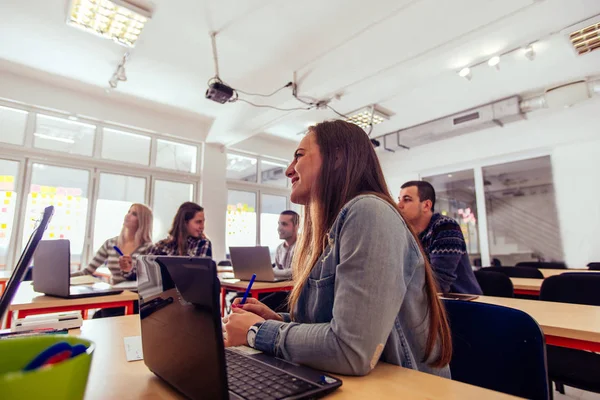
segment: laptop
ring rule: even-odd
[[[164,269],[163,274],[168,274],[173,285],[162,283],[163,291],[153,297],[144,299],[145,304],[140,307],[141,335],[145,365],[154,373],[188,398],[195,399],[300,399],[321,397],[333,391],[342,385],[342,381],[316,370],[288,362],[262,353],[248,347],[224,348],[219,301],[220,286],[214,261],[209,258],[169,257],[158,256],[153,263],[138,264],[138,268],[155,269],[153,276],[161,276],[160,267]]]
[[[0,322],[12,301],[15,294],[26,273],[38,245],[54,213],[54,206],[47,206],[41,216],[41,217],[33,231],[21,255],[0,299]]]
[[[69,240],[63,239],[57,240],[44,240],[40,241],[34,255],[34,266],[32,269],[33,287],[36,292],[43,293],[50,296],[65,298],[73,298],[92,297],[106,295],[112,295],[122,293],[123,289],[112,288],[108,283],[98,283],[91,285],[80,285],[72,286],[70,280],[70,244]]]
[[[255,247],[229,247],[232,266],[235,278],[242,280],[249,281],[254,273],[256,276],[256,281],[271,282],[285,281],[289,279],[282,277],[276,277],[272,267],[269,247],[263,246],[257,246]]]

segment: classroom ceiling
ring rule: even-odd
[[[345,114],[374,103],[393,113],[391,119],[375,127],[372,136],[421,123],[511,95],[540,91],[550,86],[600,73],[600,51],[578,57],[566,37],[571,31],[588,23],[600,21],[600,1],[592,0],[383,0],[368,2],[357,0],[307,0],[303,1],[235,0],[155,0],[153,16],[144,30],[126,65],[128,81],[119,83],[117,92],[195,113],[213,119],[206,141],[232,145],[257,134],[268,134],[297,141],[308,125],[337,115],[330,109],[285,111],[254,107],[241,103],[220,105],[204,98],[207,81],[215,74],[209,32],[217,31],[220,77],[234,88],[253,93],[270,93],[285,85],[296,73],[300,96],[320,100],[331,99],[330,106]],[[65,25],[68,2],[64,0],[0,0],[0,59],[95,86],[106,87],[126,49],[112,42]],[[473,77],[469,82],[456,74],[462,67],[486,61],[489,57],[536,42],[534,46],[537,55],[534,61],[527,60],[521,50],[502,57],[498,71],[484,64],[472,69]],[[285,108],[303,107],[292,96],[290,89],[284,89],[271,98],[241,96],[249,101]]]

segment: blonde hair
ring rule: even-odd
[[[137,213],[138,223],[138,228],[134,236],[135,246],[136,248],[147,243],[152,242],[153,216],[152,210],[146,205],[138,203],[131,204],[130,211],[133,207]],[[119,246],[122,246],[124,242],[127,229],[124,225],[117,240]]]

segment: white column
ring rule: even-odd
[[[202,160],[201,175],[201,182],[202,188],[201,192],[200,205],[205,208],[206,226],[206,233],[211,241],[213,249],[213,259],[217,262],[225,259],[226,250],[225,246],[226,234],[227,189],[226,178],[226,170],[227,162],[226,153],[222,145],[216,144],[205,144]]]
[[[491,266],[489,247],[486,205],[485,196],[484,179],[481,165],[474,168],[474,174],[476,198],[477,210],[479,240],[479,244],[482,266]]]

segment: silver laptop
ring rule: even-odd
[[[271,282],[286,281],[286,278],[275,276],[271,262],[269,248],[265,246],[258,246],[254,247],[229,247],[232,265],[235,278],[242,280],[250,280],[253,274],[256,274],[256,281]]]
[[[70,286],[70,244],[69,240],[61,239],[57,240],[44,240],[40,241],[34,255],[33,270],[32,268],[33,288],[37,292],[52,296],[66,298],[72,298],[91,297],[105,295],[112,295],[121,293],[123,289],[115,289],[106,283],[102,283],[91,285],[86,285]]]

